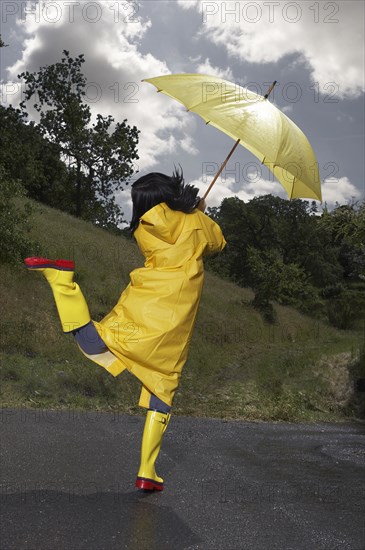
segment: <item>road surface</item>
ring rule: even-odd
[[[166,480],[164,493],[143,493],[133,487],[139,464],[139,453],[144,417],[109,413],[16,409],[0,409],[1,451],[1,505],[0,550],[9,550],[269,550],[365,550],[364,468],[365,464],[365,422],[312,424],[264,423],[173,417],[164,438],[157,471]]]

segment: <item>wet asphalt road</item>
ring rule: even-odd
[[[144,422],[144,417],[88,412],[0,409],[1,449],[1,505],[0,550],[34,550],[172,550],[187,549],[221,550],[365,550],[365,509],[364,492],[365,424],[361,422],[338,424],[306,424],[254,423],[173,417],[165,436],[157,470],[165,479],[165,492],[148,494],[133,489],[138,466],[140,439]]]

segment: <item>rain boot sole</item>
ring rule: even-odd
[[[34,269],[32,270],[50,268],[59,270],[64,271],[74,271],[75,267],[75,262],[68,260],[64,260],[60,259],[54,260],[38,257],[29,257],[24,260],[25,267],[28,269]]]
[[[164,488],[163,483],[150,479],[146,478],[137,477],[135,486],[140,489],[151,491],[155,490],[158,491],[162,491]]]

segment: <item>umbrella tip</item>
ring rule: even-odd
[[[266,94],[264,95],[264,99],[267,99],[269,96],[271,92],[277,83],[276,79],[270,87]]]

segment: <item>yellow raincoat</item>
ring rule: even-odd
[[[101,354],[87,356],[116,377],[126,368],[139,379],[143,384],[139,405],[148,408],[151,392],[167,404],[171,405],[186,359],[203,286],[204,269],[202,255],[222,251],[226,243],[219,226],[210,218],[198,209],[189,214],[170,209],[165,203],[160,203],[144,214],[134,234],[140,249],[146,259],[144,267],[133,270],[130,274],[130,282],[112,311],[100,322],[94,322],[96,329],[110,351]]]

